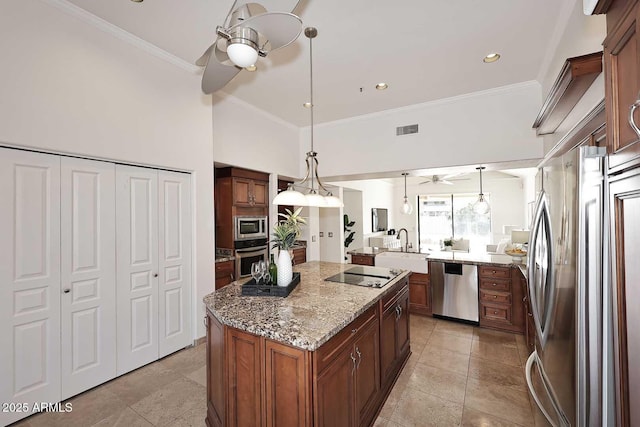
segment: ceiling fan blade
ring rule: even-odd
[[[429,183],[433,182],[431,180],[427,180],[419,183],[417,184],[420,185]]]
[[[439,182],[439,183],[449,185],[454,185],[454,183],[450,181],[443,179],[442,178]]]
[[[440,179],[444,180],[447,180],[461,175],[465,175],[467,173],[465,172],[460,172],[456,173],[453,173],[445,175]]]
[[[300,0],[259,0],[259,4],[264,7],[268,11],[293,11],[297,6]],[[234,10],[247,4],[256,3],[255,1],[236,1],[233,7],[233,11]]]
[[[205,56],[209,51],[209,55],[206,67],[203,74],[202,83],[202,89],[205,94],[210,94],[222,88],[240,72],[241,68],[222,64],[225,60],[225,57],[219,58],[223,55],[226,56],[226,53],[220,51],[215,49],[210,53],[211,47],[205,53]]]
[[[269,12],[253,16],[230,28],[229,30],[239,27],[249,27],[256,31],[267,39],[271,47],[268,51],[272,51],[286,46],[296,40],[302,31],[302,22],[300,18],[292,13],[284,12]]]
[[[200,58],[196,60],[195,64],[202,67],[206,66],[213,49],[215,45],[215,43],[214,43],[206,50]]]

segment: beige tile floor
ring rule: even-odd
[[[527,355],[523,337],[420,316],[411,316],[411,356],[375,423],[375,427],[448,426],[533,426],[531,407],[525,383],[523,367]],[[17,423],[14,427],[26,427],[121,426],[125,427],[168,426],[203,426],[206,412],[205,351],[204,344],[181,351],[70,399],[74,410],[69,413],[40,413]]]

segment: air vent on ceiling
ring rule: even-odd
[[[418,133],[418,124],[414,124],[412,125],[402,126],[396,128],[396,135],[398,136]]]

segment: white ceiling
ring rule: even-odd
[[[399,1],[377,0],[301,0],[295,11],[302,18],[304,25],[318,27],[318,36],[314,41],[314,90],[316,123],[337,120],[536,79],[544,62],[560,11],[569,0],[409,0]],[[89,12],[192,64],[214,40],[216,25],[222,24],[232,0],[146,0],[139,4],[126,0],[102,1],[90,0],[68,0]],[[295,43],[260,60],[257,73],[243,71],[222,90],[297,126],[309,125],[309,111],[301,106],[309,98],[309,67],[308,40],[302,35]],[[501,61],[491,64],[482,63],[482,58],[494,50],[502,55]],[[386,91],[376,91],[373,86],[382,80],[390,85]],[[291,4],[292,0],[265,0],[264,4]]]

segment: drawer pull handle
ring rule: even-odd
[[[493,283],[492,286],[494,286],[494,287],[498,285],[495,283]]]
[[[361,364],[362,356],[361,351],[360,353],[358,346],[357,348],[357,345],[355,349],[358,356],[358,361],[356,365],[356,369],[359,368],[360,362]]]
[[[355,371],[356,367],[356,359],[353,355],[353,353],[350,353],[350,356],[352,360],[353,365],[352,370],[352,375],[354,371]]]
[[[492,270],[492,274],[496,274],[496,270]]]
[[[358,329],[357,328],[353,328],[355,329],[352,329],[351,333],[354,334],[356,333]]]
[[[495,312],[493,313],[497,315],[499,313],[497,311],[493,311]]]
[[[634,131],[639,137],[640,135],[640,130],[636,124],[635,122],[634,115],[634,110],[640,106],[640,99],[638,99],[630,106],[629,111],[629,119],[628,117],[629,124]]]
[[[492,297],[495,299],[497,299],[497,296],[495,295]]]

